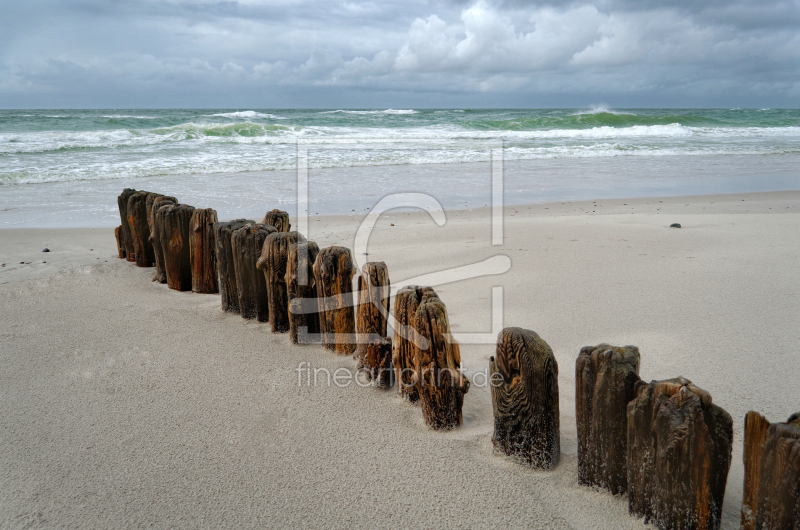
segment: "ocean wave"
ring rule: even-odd
[[[419,112],[412,109],[396,109],[374,110],[346,110],[338,109],[336,110],[319,112],[322,114],[333,114],[338,113],[360,115],[407,115],[416,114]]]
[[[217,122],[205,123],[190,122],[171,126],[142,129],[123,128],[107,130],[81,131],[55,131],[12,133],[0,133],[0,154],[39,153],[81,149],[98,149],[135,148],[190,142],[193,149],[203,144],[250,144],[261,145],[294,143],[299,138],[326,138],[334,142],[339,139],[379,140],[383,142],[417,140],[459,141],[464,140],[504,140],[510,142],[588,142],[617,141],[621,142],[666,141],[679,138],[723,143],[755,140],[786,142],[796,142],[800,135],[800,126],[776,127],[692,127],[674,123],[662,125],[634,125],[625,127],[599,126],[588,128],[530,129],[474,129],[452,124],[423,127],[382,128],[376,127],[314,126],[244,122],[230,123]]]
[[[240,111],[225,113],[219,113],[207,115],[213,117],[222,117],[234,119],[289,119],[289,118],[277,116],[273,114],[256,112],[256,111],[249,110],[247,111]]]
[[[296,145],[288,143],[267,146],[250,143],[241,145],[221,144],[212,149],[207,146],[197,149],[166,149],[150,146],[125,151],[123,155],[116,151],[111,152],[80,150],[69,154],[57,153],[40,157],[34,168],[27,157],[6,157],[0,173],[0,184],[18,184],[160,176],[166,175],[232,173],[252,171],[292,170],[296,168]],[[800,155],[800,146],[791,142],[778,146],[767,143],[742,142],[736,145],[720,143],[692,144],[630,142],[611,140],[568,144],[563,142],[518,144],[509,142],[504,151],[505,161],[515,160],[629,157],[701,156],[706,155]],[[312,148],[309,152],[309,167],[317,168],[481,162],[490,160],[490,149],[464,138],[433,142],[423,138],[417,142],[366,144],[356,146],[352,143]]]
[[[159,117],[151,116],[128,115],[103,115],[102,118],[111,119],[159,119]]]

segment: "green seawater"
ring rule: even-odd
[[[472,162],[489,160],[485,141],[502,142],[507,160],[643,156],[684,156],[734,154],[775,156],[800,154],[800,109],[607,109],[126,109],[84,110],[0,110],[0,185],[196,174],[231,173],[295,168],[298,140],[352,140],[336,148],[313,148],[308,160],[311,167],[343,167]]]

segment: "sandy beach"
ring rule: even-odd
[[[446,433],[426,429],[419,407],[404,402],[395,393],[371,387],[297,384],[300,362],[330,371],[355,368],[355,361],[315,346],[290,346],[288,336],[269,333],[269,326],[221,312],[219,296],[176,292],[150,281],[154,272],[117,258],[113,228],[0,229],[0,364],[0,527],[286,527],[341,528],[374,526],[419,528],[508,527],[593,529],[649,527],[628,514],[627,499],[577,485],[574,362],[582,346],[604,343],[638,346],[642,354],[641,377],[646,380],[684,376],[705,390],[734,418],[734,447],[723,512],[723,529],[737,529],[743,488],[742,433],[744,413],[753,409],[778,422],[798,411],[800,318],[800,191],[728,195],[562,202],[505,208],[503,246],[492,246],[488,209],[447,211],[447,225],[438,227],[425,212],[392,213],[382,216],[369,242],[369,261],[386,261],[393,283],[504,254],[512,260],[509,272],[436,286],[456,332],[490,332],[492,286],[503,286],[503,325],[532,329],[551,345],[559,364],[562,461],[554,471],[533,471],[493,452],[491,438],[493,424],[490,388],[474,385],[464,399],[464,426]],[[310,218],[309,237],[322,247],[335,244],[351,247],[363,215]],[[468,375],[487,370],[492,344],[462,344],[463,368]],[[276,205],[266,204],[258,211],[242,211],[241,216],[258,219]]]

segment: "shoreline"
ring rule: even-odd
[[[506,204],[533,205],[554,202],[620,198],[672,197],[793,190],[800,190],[800,155],[764,155],[635,156],[517,160],[504,161],[503,186]],[[221,218],[234,218],[245,214],[258,215],[265,204],[284,209],[293,217],[297,216],[297,172],[293,169],[262,172],[201,174],[47,183],[43,185],[22,185],[0,186],[0,228],[27,227],[113,227],[119,224],[116,197],[124,187],[158,190],[197,207],[214,207]],[[373,207],[380,198],[388,194],[423,190],[438,200],[446,209],[477,208],[490,205],[492,171],[490,162],[326,168],[309,170],[309,202],[313,211],[325,215],[341,215]]]
[[[574,364],[581,346],[604,342],[641,348],[643,381],[683,375],[711,394],[734,418],[733,458],[723,512],[723,528],[737,528],[742,491],[742,423],[746,410],[759,410],[771,421],[784,421],[799,405],[791,399],[800,379],[790,368],[796,361],[800,236],[800,191],[557,202],[506,206],[504,245],[492,247],[488,208],[447,211],[447,224],[438,228],[426,212],[391,212],[381,217],[369,242],[369,260],[387,262],[392,283],[505,253],[513,264],[509,273],[436,286],[447,307],[454,332],[485,332],[491,329],[491,287],[504,287],[503,325],[533,329],[552,347],[559,365],[562,461],[554,471],[533,471],[491,452],[492,407],[488,388],[475,387],[465,397],[463,426],[445,434],[427,431],[418,408],[376,388],[297,388],[294,370],[301,360],[333,370],[355,363],[316,346],[292,347],[286,335],[268,333],[268,327],[220,312],[218,296],[179,293],[150,282],[151,271],[117,259],[113,229],[0,229],[4,261],[14,253],[16,263],[0,269],[1,318],[7,324],[0,359],[9,369],[0,377],[8,397],[0,406],[2,433],[0,527],[40,515],[53,525],[105,526],[114,520],[158,524],[303,524],[308,526],[365,525],[377,515],[389,524],[407,524],[423,512],[426,526],[461,520],[476,525],[525,523],[556,528],[648,528],[627,513],[627,499],[577,486]],[[312,216],[308,236],[322,247],[338,243],[350,248],[363,215]],[[487,344],[463,344],[462,361],[467,374],[483,370],[495,349]]]

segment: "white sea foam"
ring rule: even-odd
[[[256,112],[256,111],[249,110],[247,111],[241,111],[226,113],[219,113],[207,115],[214,117],[222,117],[234,119],[288,119],[288,118],[277,116],[273,114]]]
[[[361,115],[378,115],[382,114],[387,115],[406,115],[417,114],[418,111],[411,109],[396,109],[374,110],[343,110],[339,109],[337,110],[320,112],[323,114],[330,114],[337,113]]]

